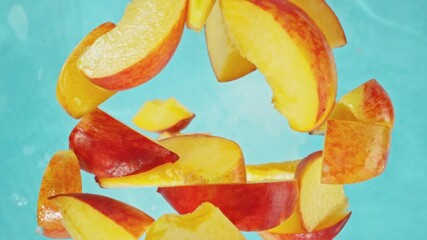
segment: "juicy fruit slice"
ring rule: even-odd
[[[333,11],[329,6],[326,1],[322,0],[289,0],[293,3],[299,7],[303,10],[309,15],[319,28],[325,36],[329,44],[333,48],[344,46],[347,42],[345,34],[343,29],[337,17]]]
[[[196,176],[201,176],[210,183],[221,182],[245,182],[246,178],[246,174],[244,164],[244,159],[243,154],[238,144],[230,140],[224,138],[207,135],[183,135],[171,138],[168,138],[160,141],[160,145],[177,153],[181,161],[177,163],[187,177]]]
[[[188,125],[195,116],[195,114],[191,112],[187,109],[180,103],[174,98],[170,98],[166,100],[154,100],[146,102],[141,108],[133,119],[133,123],[143,130],[154,132],[163,132],[178,133]]]
[[[64,218],[64,226],[70,234],[73,239],[99,239],[112,240],[121,239],[125,240],[129,239],[136,240],[140,238],[154,221],[150,216],[139,210],[122,202],[103,196],[91,194],[67,194],[54,197],[51,201],[58,205]]]
[[[152,225],[148,231],[145,240],[185,240],[189,239],[208,240],[226,239],[229,240],[244,240],[244,238],[237,228],[225,217],[219,209],[210,203],[203,203],[192,213],[185,215],[168,214],[162,216]]]
[[[81,73],[76,64],[77,60],[87,47],[91,46],[95,41],[97,39],[114,28],[115,24],[108,22],[99,26],[87,35],[76,47],[72,52],[64,64],[59,77],[56,90],[56,96],[60,104],[69,115],[75,118],[80,118],[94,109],[99,105],[110,97],[115,94],[115,92],[102,89],[94,85]]]
[[[209,15],[216,0],[189,0],[188,4],[187,17],[186,23],[188,28],[192,29],[198,32],[201,31]]]
[[[346,120],[377,123],[390,128],[393,128],[394,122],[394,111],[391,99],[384,88],[374,79],[368,81],[344,95],[337,103],[328,120]],[[314,131],[315,134],[323,134],[326,129],[326,123],[318,129]]]
[[[38,224],[43,230],[44,235],[50,238],[69,238],[70,236],[63,226],[61,222],[63,218],[59,211],[58,207],[52,202],[48,198],[57,194],[72,193],[80,193],[82,190],[82,185],[79,165],[76,157],[72,151],[59,151],[51,159],[45,171],[41,185],[38,198],[37,214]]]
[[[277,110],[287,118],[290,126],[295,130],[303,132],[310,131],[316,128],[326,120],[335,103],[337,80],[335,64],[331,49],[323,34],[307,14],[289,1],[248,0],[220,0],[220,4],[229,36],[241,54],[255,65],[265,77],[273,92],[273,102]]]
[[[325,138],[324,151],[324,156],[322,172],[322,183],[347,184],[360,182],[377,176],[383,172],[387,163],[391,139],[391,129],[387,127],[374,123],[359,122],[335,120],[328,120]]]
[[[296,181],[281,181],[279,182],[251,183],[229,184],[217,184],[188,186],[166,187],[159,188],[158,191],[171,205],[178,213],[183,214],[189,213],[193,211],[200,205],[205,202],[210,202],[219,208],[223,213],[240,230],[247,231],[259,231],[268,229],[278,225],[282,221],[288,218],[294,210],[298,195],[297,185]]]
[[[250,182],[270,180],[289,180],[294,179],[294,174],[298,165],[300,162],[300,160],[293,161],[287,161],[276,163],[270,163],[255,165],[247,165],[246,167],[247,181]]]
[[[317,229],[312,232],[296,231],[292,231],[295,229],[286,228],[282,228],[285,230],[282,232],[276,232],[268,231],[260,232],[260,236],[265,240],[331,240],[335,238],[344,227],[348,221],[352,213],[349,213],[343,217],[332,225],[324,228]]]
[[[173,162],[179,159],[177,155],[133,130],[128,127],[99,109],[96,109],[83,117],[73,130],[69,137],[70,147],[75,153],[79,161],[81,169],[100,177],[119,177],[134,173],[146,171],[168,162]]]
[[[322,161],[322,152],[320,151],[307,156],[298,166],[295,176],[298,181],[299,187],[299,194],[298,209],[303,226],[307,231],[311,232],[319,226],[329,221],[333,217],[347,211],[348,203],[344,191],[343,185],[335,185],[323,184],[321,183]]]
[[[299,212],[297,208],[296,207],[294,211],[292,214],[289,218],[282,222],[277,226],[273,228],[266,231],[261,232],[261,233],[265,232],[272,233],[291,234],[297,233],[301,233],[306,232],[302,225],[301,220],[300,222]]]
[[[393,106],[391,100],[389,96],[383,87],[374,79],[372,79],[345,95],[340,99],[338,103],[348,108],[356,117],[360,121],[370,122],[374,122],[383,125],[387,127],[392,128],[394,124],[394,111]]]
[[[256,68],[253,64],[243,57],[240,54],[229,37],[226,31],[225,23],[224,23],[218,1],[217,0],[206,22],[205,31],[206,42],[211,65],[218,81],[221,82],[226,82],[234,80],[244,76],[255,70]]]
[[[165,66],[171,58],[176,49],[181,38],[186,17],[187,0],[177,0],[173,1],[165,0],[133,0],[127,7],[121,20],[114,29],[96,40],[96,42],[84,52],[78,61],[78,66],[87,77],[95,84],[105,89],[114,90],[122,90],[131,88],[139,85],[149,80],[159,73]]]
[[[102,188],[148,186],[171,186],[208,183],[231,183],[246,182],[245,168],[243,155],[239,145],[232,141],[224,138],[207,135],[197,135],[184,135],[167,138],[159,142],[162,146],[178,154],[180,159],[172,164],[165,164],[145,172],[118,178],[96,178]]]

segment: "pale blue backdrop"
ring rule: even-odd
[[[384,174],[377,178],[367,182],[346,187],[353,215],[338,239],[372,240],[383,239],[427,239],[427,207],[426,114],[427,80],[425,55],[427,57],[427,0],[396,1],[378,0],[328,0],[340,19],[347,35],[348,43],[346,47],[334,50],[339,74],[339,96],[369,79],[376,78],[387,89],[394,103],[396,120],[389,163]],[[44,239],[36,233],[36,202],[43,171],[53,153],[68,147],[68,135],[76,122],[62,110],[55,98],[56,81],[63,62],[76,44],[91,30],[102,22],[119,20],[127,1],[120,0],[0,0],[0,7],[0,239]],[[271,93],[260,74],[256,72],[239,81],[225,84],[217,84],[210,66],[203,35],[186,30],[180,46],[169,65],[154,79],[141,87],[117,94],[100,107],[134,128],[130,120],[144,101],[159,98],[175,97],[196,113],[197,117],[186,132],[208,132],[235,140],[241,145],[248,163],[257,163],[290,159],[297,159],[322,148],[323,138],[290,131],[285,120],[270,105]],[[84,191],[103,194],[118,198],[142,209],[154,217],[173,211],[153,189],[101,190],[94,182],[92,177],[84,173]],[[256,234],[246,234],[251,239],[257,239]]]

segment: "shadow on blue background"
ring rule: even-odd
[[[427,74],[425,69],[427,52],[427,1],[421,0],[404,1],[366,0],[341,1],[328,0],[340,19],[347,35],[348,46],[334,50],[339,74],[339,96],[371,78],[376,78],[390,94],[395,107],[396,123],[388,166],[384,174],[370,181],[345,187],[353,214],[348,224],[337,239],[425,239],[427,216],[427,162],[425,158],[427,144],[426,119]],[[1,190],[0,219],[1,239],[43,239],[36,232],[36,206],[39,187],[44,169],[55,151],[68,148],[68,135],[76,122],[61,109],[55,98],[56,81],[63,63],[76,44],[90,31],[102,22],[119,20],[127,1],[99,0],[84,1],[48,0],[1,0],[0,5],[0,116]],[[241,145],[248,163],[256,163],[297,159],[322,148],[323,138],[292,132],[287,126],[287,122],[274,110],[270,103],[271,93],[260,74],[256,72],[238,81],[225,84],[217,83],[211,70],[203,35],[186,30],[180,46],[169,65],[155,79],[140,87],[117,94],[100,107],[134,128],[130,120],[144,101],[173,96],[198,115],[186,132],[209,132],[232,139]],[[173,211],[153,189],[135,189],[107,190],[99,189],[90,175],[84,173],[84,191],[104,194],[117,198],[142,209],[154,217]],[[248,234],[249,239],[257,239],[256,234]]]

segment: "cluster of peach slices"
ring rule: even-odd
[[[392,103],[387,93],[376,80],[371,80],[349,92],[336,102],[337,74],[331,48],[346,45],[346,38],[337,18],[325,0],[133,0],[128,5],[119,24],[104,23],[87,35],[74,50],[64,64],[57,84],[57,99],[69,115],[80,120],[69,136],[69,150],[59,151],[52,158],[45,172],[40,189],[37,212],[38,222],[45,236],[52,238],[97,239],[138,239],[145,234],[145,239],[244,239],[240,231],[256,231],[263,239],[333,239],[342,229],[350,217],[343,185],[368,180],[383,172],[387,163],[394,118]],[[324,149],[299,160],[246,166],[240,146],[231,140],[208,134],[186,134],[180,133],[196,116],[175,99],[155,100],[145,103],[133,119],[134,124],[143,130],[159,133],[158,140],[151,139],[132,129],[101,110],[97,106],[119,91],[138,86],[151,79],[165,67],[179,43],[185,25],[198,32],[204,27],[208,51],[213,70],[220,83],[235,80],[257,69],[264,75],[273,92],[273,102],[276,109],[286,117],[291,127],[296,131],[324,135]],[[92,174],[101,188],[112,188],[157,186],[159,192],[179,214],[165,214],[155,220],[142,211],[119,201],[107,197],[82,192],[80,169]]]

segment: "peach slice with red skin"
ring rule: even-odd
[[[322,162],[322,150],[311,154],[302,160],[297,169],[294,177],[297,179],[299,188],[299,196],[297,209],[302,226],[306,231],[310,232],[323,224],[328,223],[338,215],[347,213],[348,202],[344,192],[343,185],[333,184],[325,184],[321,183]]]
[[[317,25],[324,35],[331,47],[334,48],[340,47],[346,45],[347,41],[344,31],[338,18],[330,7],[325,0],[289,0],[307,13]]]
[[[172,164],[168,163],[142,173],[134,174],[122,177],[104,178],[100,177],[96,179],[100,186],[104,188],[131,187],[154,186],[171,186],[197,184],[216,183],[237,183],[246,181],[244,158],[239,145],[232,141],[224,138],[208,135],[194,134],[192,135],[184,135],[172,137],[159,141],[159,144],[179,155],[179,160]]]
[[[179,158],[176,154],[168,150],[151,140],[128,127],[99,109],[95,110],[84,116],[78,124],[74,128],[69,137],[70,147],[74,152],[79,160],[81,169],[93,174],[98,177],[118,177],[140,172],[147,171],[162,164],[170,162],[174,162]]]
[[[102,88],[115,91],[128,89],[144,83],[151,79],[161,71],[169,61],[174,53],[181,39],[186,18],[187,0],[177,0],[173,1],[165,0],[133,0],[127,7],[121,20],[114,29],[101,37],[81,55],[77,63],[79,68],[87,78],[88,78],[95,84]]]
[[[206,20],[208,17],[216,0],[188,0],[188,4],[187,15],[186,23],[187,27],[198,32],[200,32],[205,24]]]
[[[138,209],[116,200],[103,196],[91,194],[66,194],[53,197],[50,201],[54,202],[59,208],[64,218],[63,224],[73,239],[111,239],[136,240],[140,238],[154,221],[151,217]]]
[[[186,240],[190,239],[207,240],[215,240],[219,239],[234,240],[243,240],[245,239],[236,227],[222,213],[219,209],[210,203],[207,202],[200,205],[194,212],[184,215],[169,214],[161,216],[149,229],[146,236],[145,240]]]
[[[332,110],[335,103],[337,84],[337,77],[335,64],[331,48],[323,34],[312,19],[301,9],[289,1],[245,0],[220,0],[220,5],[228,34],[241,55],[254,64],[264,75],[273,92],[273,102],[277,110],[288,119],[289,124],[295,131],[308,132],[323,124]]]
[[[226,28],[219,5],[219,0],[214,5],[212,10],[206,22],[205,29],[205,38],[211,65],[216,77],[219,82],[226,82],[234,80],[244,76],[254,71],[256,68],[253,64],[243,57],[242,57],[227,33]]]
[[[100,37],[110,31],[115,27],[115,24],[108,22],[97,27],[84,38],[75,48],[69,56],[63,66],[57,83],[56,94],[58,101],[67,113],[74,118],[80,118],[94,109],[103,102],[115,94],[115,92],[102,89],[92,84],[81,72],[77,67],[76,62],[85,49],[90,46]]]
[[[346,94],[338,101],[328,119],[331,120],[346,120],[377,123],[390,128],[393,128],[394,122],[394,111],[391,99],[386,91],[376,79],[372,79],[359,86]],[[313,132],[315,134],[324,134],[326,127],[326,123]]]
[[[38,225],[42,228],[44,236],[51,238],[69,238],[70,236],[64,227],[63,227],[61,222],[63,218],[59,211],[58,207],[52,202],[48,198],[57,194],[74,193],[80,193],[82,190],[82,185],[79,165],[76,157],[72,151],[59,151],[53,156],[48,165],[43,176],[38,198],[37,211],[37,215]]]
[[[200,205],[205,202],[209,202],[218,207],[227,218],[236,225],[239,230],[248,231],[259,231],[268,229],[273,227],[289,217],[293,211],[297,201],[298,195],[298,189],[296,181],[281,181],[279,182],[249,183],[227,184],[196,185],[190,186],[164,187],[158,189],[158,191],[178,213],[183,214],[189,213],[193,211]]]
[[[340,232],[344,227],[348,221],[352,213],[349,213],[337,222],[330,226],[312,231],[313,232],[293,232],[294,229],[286,229],[283,233],[279,232],[265,231],[259,233],[261,237],[265,240],[331,240],[335,238]]]
[[[377,176],[383,172],[387,163],[391,139],[391,129],[382,125],[375,123],[360,122],[336,120],[328,120],[325,137],[322,172],[322,182],[334,184],[347,184],[360,182]]]
[[[341,104],[348,108],[355,116],[357,120],[367,122],[374,122],[385,126],[393,129],[394,121],[394,111],[391,99],[385,89],[375,79],[371,79],[373,80],[368,81],[363,84],[342,97],[337,104]]]
[[[144,130],[154,132],[160,132],[158,133],[167,132],[174,134],[178,133],[182,130],[190,123],[195,116],[195,114],[191,112],[180,103],[174,98],[170,98],[165,100],[154,100],[145,102],[138,112],[132,120],[135,125]]]

